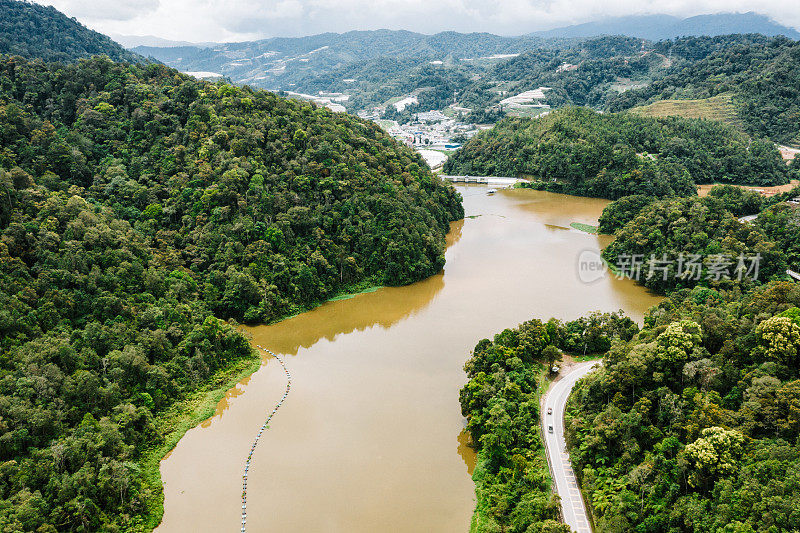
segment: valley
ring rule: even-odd
[[[11,533],[196,531],[562,533],[770,533],[795,531],[800,519],[800,34],[795,6],[757,5],[764,13],[720,13],[706,0],[689,7],[615,3],[614,17],[557,3],[533,12],[532,6],[484,3],[465,9],[442,3],[194,2],[58,2],[0,0],[0,531]]]

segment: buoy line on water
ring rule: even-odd
[[[263,432],[266,430],[271,419],[275,414],[285,400],[291,388],[291,375],[284,361],[278,356],[269,350],[257,344],[257,347],[275,358],[281,365],[287,377],[287,384],[283,396],[270,413],[259,430],[251,446],[245,465],[243,477],[242,498],[242,523],[241,532],[246,533],[246,520],[247,516],[246,509],[247,480],[249,469],[254,452]]]

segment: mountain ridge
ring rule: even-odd
[[[800,39],[800,31],[778,23],[767,16],[750,11],[745,13],[723,13],[705,14],[684,18],[663,14],[634,15],[619,17],[614,17],[546,30],[534,32],[528,35],[540,37],[584,38],[602,35],[623,35],[651,40],[660,40],[688,36],[714,36],[738,33],[759,33],[769,36],[783,35],[795,40]]]

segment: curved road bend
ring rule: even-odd
[[[571,465],[564,438],[564,414],[567,401],[572,389],[578,380],[591,372],[598,363],[598,360],[576,364],[569,373],[565,374],[561,379],[553,384],[544,398],[542,416],[543,433],[552,477],[555,483],[555,491],[561,498],[562,513],[564,521],[574,531],[578,533],[591,533],[592,531],[586,508]],[[549,433],[549,426],[553,426],[553,433]],[[547,409],[552,409],[552,414],[547,414]]]

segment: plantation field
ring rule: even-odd
[[[724,93],[711,98],[690,100],[666,100],[658,101],[648,105],[633,108],[630,112],[651,117],[678,116],[686,118],[699,118],[724,122],[741,127],[730,93]]]

